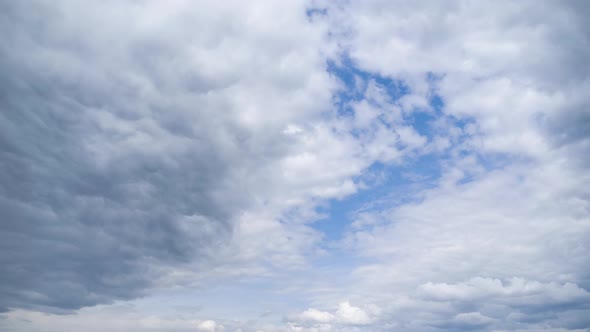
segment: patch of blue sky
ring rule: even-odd
[[[306,10],[306,14],[307,18],[311,20],[312,19],[315,17],[320,16],[325,16],[328,14],[328,10],[327,8],[311,7],[313,8],[309,8]]]
[[[440,159],[447,156],[430,154],[417,154],[401,164],[386,164],[378,162],[373,164],[360,176],[354,180],[358,183],[363,183],[364,187],[354,194],[342,199],[334,199],[317,208],[317,212],[326,217],[314,222],[312,226],[323,233],[328,243],[336,241],[342,238],[359,212],[387,210],[417,198],[416,193],[424,189],[434,186],[441,175]],[[365,90],[367,82],[373,81],[386,92],[390,102],[394,103],[407,94],[411,93],[410,89],[403,81],[364,71],[356,67],[350,57],[344,56],[338,61],[328,62],[327,67],[328,71],[342,82],[344,88],[338,92],[335,98],[335,105],[339,116],[354,116],[354,111],[350,105],[352,102],[366,99]],[[432,122],[441,115],[444,102],[438,95],[433,94],[430,101],[432,109],[410,112],[405,118],[406,124],[411,125],[417,132],[431,140],[433,137]],[[433,80],[438,78],[433,75]]]
[[[364,174],[355,179],[356,182],[366,184],[365,188],[361,189],[356,193],[342,199],[335,199],[317,208],[317,212],[325,217],[312,224],[314,228],[322,232],[328,243],[338,241],[350,228],[358,213],[365,211],[384,211],[420,198],[419,192],[436,186],[442,174],[444,164],[452,161],[457,155],[451,155],[449,151],[435,153],[419,154],[409,158],[401,164],[390,164],[376,163],[370,166]],[[403,81],[358,69],[350,58],[345,55],[338,61],[327,62],[327,70],[341,81],[343,87],[335,96],[334,100],[339,116],[354,117],[354,111],[350,103],[362,100],[370,101],[365,94],[367,82],[373,81],[386,92],[390,103],[395,103],[402,97],[412,92]],[[467,130],[468,126],[474,124],[474,119],[454,117],[444,113],[445,102],[436,92],[436,84],[445,76],[428,72],[427,79],[433,88],[429,100],[429,108],[412,110],[404,115],[405,124],[412,126],[419,134],[431,141],[437,135],[442,134],[451,127],[458,128],[463,132],[454,143],[457,147],[471,138]],[[507,164],[508,159],[502,156],[486,156],[468,149],[458,151],[458,157],[474,156],[479,164],[487,170],[491,170]],[[434,121],[445,118],[447,128],[442,129],[434,127]],[[465,184],[474,180],[474,174],[465,174],[464,178],[459,180],[459,184]]]
[[[335,96],[335,102],[339,115],[347,116],[351,116],[355,113],[350,106],[351,101],[359,101],[366,98],[365,91],[366,83],[372,80],[386,91],[392,102],[409,93],[409,87],[403,81],[385,77],[375,73],[371,73],[357,68],[349,56],[344,55],[337,61],[327,61],[327,68],[328,72],[338,78],[345,88],[337,92]]]
[[[428,72],[427,78],[432,88],[429,100],[429,108],[413,110],[404,114],[404,123],[412,127],[430,142],[438,135],[446,135],[445,131],[457,127],[462,133],[453,143],[454,150],[451,154],[451,149],[432,153],[419,153],[409,157],[401,164],[386,164],[378,162],[372,165],[360,176],[354,182],[365,184],[357,193],[341,199],[334,199],[317,208],[318,214],[325,216],[312,223],[312,227],[323,233],[328,249],[345,235],[359,214],[363,212],[374,212],[386,211],[400,205],[421,199],[420,193],[436,186],[442,175],[444,166],[461,158],[474,157],[479,165],[488,171],[509,165],[512,158],[500,155],[484,155],[469,148],[461,149],[462,143],[473,138],[467,129],[471,125],[475,125],[475,120],[465,117],[461,118],[449,115],[444,113],[445,102],[436,92],[437,82],[445,76]],[[333,97],[338,116],[347,117],[355,117],[351,103],[362,100],[370,101],[365,94],[367,82],[373,81],[386,92],[390,103],[394,103],[412,91],[403,81],[358,69],[350,58],[345,55],[338,61],[327,62],[327,70],[341,81],[343,88]],[[467,173],[457,184],[467,184],[475,179],[475,174]],[[445,125],[441,128],[434,126],[435,120],[444,119]]]
[[[420,199],[419,192],[435,186],[441,174],[441,169],[438,156],[433,155],[423,155],[407,163],[392,165],[380,163],[373,164],[363,175],[355,180],[365,183],[366,187],[361,189],[356,193],[341,199],[334,199],[322,206],[318,207],[318,212],[327,217],[318,220],[312,224],[315,229],[321,231],[328,242],[339,241],[350,227],[359,213],[384,211]]]
[[[364,100],[372,104],[372,101],[366,97],[365,92],[368,82],[374,82],[386,93],[389,98],[388,102],[396,104],[400,98],[411,93],[410,87],[404,81],[359,69],[350,57],[345,54],[337,61],[328,61],[327,68],[328,72],[338,78],[344,87],[336,93],[334,97],[334,102],[339,116],[354,116],[354,111],[351,105],[352,102]],[[427,78],[433,88],[430,98],[430,109],[416,109],[411,112],[404,113],[404,119],[408,124],[412,125],[419,134],[431,140],[433,137],[432,122],[441,116],[444,103],[441,97],[437,94],[434,88],[436,84],[443,76],[428,73]],[[359,133],[353,132],[352,134],[358,137]],[[389,127],[389,123],[383,122],[383,124]]]

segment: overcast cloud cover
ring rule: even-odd
[[[590,3],[582,0],[508,1],[154,1],[24,1],[0,1],[0,274],[0,331],[205,331],[209,332],[366,331],[590,331],[590,21]]]

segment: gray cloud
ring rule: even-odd
[[[212,194],[219,186],[218,179],[226,177],[232,163],[220,141],[226,129],[204,121],[190,132],[183,132],[182,105],[166,105],[153,100],[141,100],[128,78],[85,58],[85,34],[75,35],[64,41],[59,40],[64,32],[54,30],[60,28],[58,9],[44,9],[36,4],[33,11],[23,3],[3,4],[3,30],[13,37],[3,42],[0,69],[4,78],[2,85],[0,205],[2,228],[0,235],[2,268],[0,284],[0,306],[5,308],[42,306],[70,309],[139,296],[158,274],[150,264],[179,264],[200,257],[229,231],[228,219],[238,206],[221,201]],[[167,113],[157,120],[147,120],[158,108]],[[152,79],[153,73],[145,73],[145,79]]]
[[[274,52],[279,61],[289,50],[271,49],[256,55],[256,44],[230,55],[224,48],[238,48],[248,33],[240,28],[241,20],[219,20],[219,15],[202,14],[199,7],[190,11],[151,3],[129,2],[111,6],[63,2],[50,5],[41,1],[2,3],[2,29],[7,35],[0,47],[1,97],[0,132],[0,239],[2,271],[0,275],[0,309],[25,308],[40,310],[67,310],[141,296],[156,283],[166,269],[190,264],[191,269],[204,270],[222,260],[217,253],[228,242],[237,213],[249,208],[272,183],[250,185],[247,176],[254,177],[269,164],[283,157],[293,141],[282,133],[286,122],[271,123],[274,115],[259,119],[253,114],[254,125],[239,121],[245,110],[270,107],[277,97],[260,95],[265,91],[247,82],[254,75],[264,74],[246,66]],[[221,6],[207,9],[241,17],[239,10]],[[306,89],[306,75],[290,83],[297,88]],[[260,100],[237,99],[232,88],[250,98]],[[220,29],[204,35],[203,28],[216,25]],[[281,74],[266,81],[281,83]],[[240,83],[257,90],[240,89]],[[177,10],[166,16],[165,10]]]

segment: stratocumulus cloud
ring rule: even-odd
[[[0,331],[463,331],[588,331],[590,327],[590,62],[590,5],[584,1],[328,1],[119,1],[91,2],[26,0],[0,3],[0,110]]]

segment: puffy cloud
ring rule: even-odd
[[[364,301],[377,303],[383,310],[385,318],[405,326],[456,326],[449,318],[464,312],[478,312],[490,319],[487,329],[510,326],[515,328],[523,324],[547,324],[554,327],[573,326],[584,326],[590,300],[585,266],[589,257],[584,254],[590,229],[587,216],[584,190],[580,191],[579,184],[588,182],[587,176],[580,176],[576,167],[568,169],[559,158],[542,166],[509,168],[483,173],[466,182],[452,182],[424,193],[420,200],[394,209],[387,213],[380,212],[372,217],[384,219],[366,229],[350,232],[349,243],[378,262],[360,267],[355,272],[358,287],[364,290]],[[371,299],[367,298],[366,292],[372,292]]]
[[[518,328],[525,324],[578,328],[586,325],[588,272],[578,267],[587,265],[586,240],[589,236],[587,176],[588,135],[586,130],[588,109],[588,48],[573,45],[588,45],[590,38],[584,16],[590,8],[583,2],[552,3],[542,8],[535,2],[480,4],[468,1],[457,1],[445,4],[371,1],[353,1],[328,7],[328,17],[341,44],[341,49],[359,69],[401,81],[408,86],[407,100],[427,100],[434,95],[440,98],[440,111],[429,110],[418,102],[405,104],[406,109],[434,114],[426,149],[440,153],[441,177],[433,188],[413,194],[408,203],[402,205],[392,198],[389,211],[364,209],[344,243],[374,261],[355,270],[355,288],[364,290],[355,300],[378,303],[389,321],[408,330],[468,328],[469,322],[483,322],[477,329]],[[519,314],[510,316],[511,309]]]
[[[461,118],[475,119],[478,148],[480,152],[504,152],[536,157],[547,151],[547,137],[537,129],[537,121],[544,116],[569,117],[573,109],[588,109],[588,87],[587,74],[590,70],[585,60],[589,55],[590,40],[585,15],[590,9],[586,3],[579,1],[568,1],[564,3],[551,3],[541,7],[534,1],[523,1],[516,4],[504,1],[487,4],[475,4],[471,1],[455,1],[443,4],[428,2],[417,4],[405,1],[388,2],[376,1],[353,1],[340,5],[328,6],[331,15],[327,16],[336,31],[347,31],[339,41],[343,49],[360,68],[400,80],[409,86],[411,94],[403,98],[428,99],[432,85],[444,101],[444,113]],[[528,17],[521,17],[524,11]]]
[[[334,312],[322,311],[312,308],[306,310],[296,315],[289,317],[288,327],[294,331],[335,331],[346,330],[350,328],[355,329],[359,326],[366,326],[372,323],[373,318],[377,313],[375,307],[370,308],[369,312],[362,308],[351,305],[349,301],[345,301],[340,303]]]
[[[368,324],[371,320],[369,316],[365,311],[358,307],[353,306],[347,301],[340,303],[337,312],[336,310],[336,315],[342,323],[349,324]]]
[[[206,320],[204,321],[199,323],[197,327],[197,331],[210,332],[223,331],[223,327],[212,320]]]

